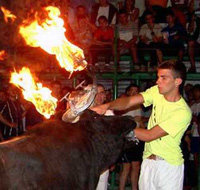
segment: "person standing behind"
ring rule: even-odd
[[[116,19],[117,9],[111,4],[107,2],[109,1],[105,0],[99,0],[99,3],[97,3],[93,6],[91,15],[92,23],[97,25],[98,27],[98,18],[101,16],[105,16],[108,20],[108,24],[111,25],[115,25],[116,23]]]
[[[97,106],[102,104],[105,103],[106,99],[106,94],[104,86],[100,84],[98,84],[97,87],[97,92],[94,102],[93,106]],[[109,171],[110,170],[107,170],[105,171],[100,175],[98,184],[96,190],[107,190],[108,183]],[[107,110],[105,114],[103,115],[110,116],[115,114],[111,111],[111,110]]]
[[[124,152],[123,153],[122,157],[120,158],[120,162],[122,162],[122,169],[120,173],[120,179],[119,190],[125,190],[126,182],[129,175],[130,173],[132,190],[137,190],[138,188],[138,182],[140,167],[142,159],[142,153],[144,149],[143,142],[140,141],[137,146],[133,149],[134,148],[131,148]],[[127,112],[122,115],[127,116],[132,116],[136,122],[137,123],[137,127],[143,127],[144,129],[144,124],[142,120],[143,119],[142,114],[142,110],[140,106],[137,106],[125,111]],[[128,86],[126,90],[126,94],[127,96],[131,96],[135,95],[139,93],[139,87],[136,85],[132,84]]]
[[[195,57],[195,53],[198,52],[194,50],[198,49],[199,51],[200,44],[198,40],[200,32],[200,19],[196,16],[194,12],[190,15],[189,19],[189,23],[186,24],[187,37],[188,43],[188,52],[190,60],[191,67],[188,70],[188,72],[196,72]]]
[[[159,190],[172,190],[170,189],[183,190],[184,166],[184,161],[180,146],[181,139],[191,121],[192,116],[191,111],[184,99],[182,97],[180,93],[181,88],[183,87],[186,76],[186,67],[181,63],[166,61],[158,66],[158,74],[157,85],[154,86],[148,89],[144,92],[134,96],[121,98],[109,103],[104,104],[97,107],[93,107],[92,110],[102,115],[107,109],[116,110],[124,110],[137,105],[144,104],[145,107],[152,105],[152,113],[149,120],[147,129],[137,128],[132,131],[132,134],[128,134],[129,138],[135,139],[136,136],[139,140],[145,141],[145,146],[143,154],[143,160],[141,168],[139,183],[139,190],[146,190],[154,189]]]
[[[160,64],[162,61],[162,53],[160,49],[161,44],[162,40],[162,35],[161,30],[162,32],[162,27],[154,22],[154,17],[152,12],[146,12],[145,18],[146,22],[146,24],[142,25],[140,30],[139,32],[139,36],[140,40],[138,44],[138,48],[140,53],[140,59],[141,63],[143,63],[145,62],[144,57],[146,53],[150,54],[151,60],[151,66],[157,66],[157,62],[158,63]]]
[[[93,34],[96,29],[96,26],[90,22],[90,19],[88,14],[87,13],[86,7],[82,6],[84,5],[78,5],[76,9],[75,21],[73,25],[73,30],[75,38],[75,43],[82,49],[83,49],[85,55],[88,60],[90,56],[89,53],[89,49],[92,44],[93,38]]]
[[[138,64],[137,44],[138,38],[138,24],[128,20],[128,15],[126,11],[126,10],[122,9],[124,10],[120,10],[119,15],[119,22],[117,26],[118,30],[118,52],[117,54],[118,58],[118,62],[120,58],[120,55],[125,54],[130,52],[131,55],[133,60],[133,66],[138,66],[139,62]]]
[[[166,19],[168,24],[167,27],[163,28],[162,32],[163,36],[163,40],[162,49],[163,53],[169,55],[178,55],[178,60],[181,61],[183,60],[184,48],[184,41],[186,38],[187,33],[186,32],[185,28],[181,25],[176,23],[175,20],[176,19],[174,13],[170,11],[167,14]]]
[[[114,55],[114,49],[113,45],[114,39],[114,32],[113,28],[108,25],[108,21],[106,17],[104,16],[100,16],[98,19],[99,25],[95,31],[94,34],[93,44],[90,48],[90,50],[92,58],[92,62],[93,64],[97,62],[98,60],[98,56],[100,55],[105,57],[105,60],[106,64],[109,64],[111,55]]]
[[[7,99],[2,105],[0,112],[1,112],[2,118],[4,121],[3,133],[3,137],[4,139],[8,139],[12,137],[17,136],[23,133],[24,132],[23,129],[22,116],[23,112],[21,103],[20,103],[18,98],[19,98],[18,94],[17,87],[14,86],[10,84],[8,87],[7,92],[8,97]]]
[[[198,158],[200,151],[200,135],[198,131],[199,125],[198,127],[200,120],[199,122],[198,117],[200,113],[200,84],[195,84],[192,90],[193,92],[194,102],[191,107],[192,113],[193,113],[192,124],[192,128],[191,149],[191,153],[193,154],[194,158],[194,160],[195,168],[198,169]],[[197,172],[196,170],[196,174],[197,176]]]

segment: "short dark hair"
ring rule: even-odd
[[[103,15],[98,18],[98,22],[101,20],[103,20],[107,22],[108,22],[108,19],[104,16]]]
[[[193,86],[193,90],[198,91],[200,91],[200,84],[196,84]]]
[[[162,62],[159,66],[158,64],[158,70],[161,69],[167,69],[172,70],[174,74],[174,78],[181,78],[182,80],[182,85],[181,83],[180,88],[183,88],[186,78],[186,69],[185,65],[181,62],[179,61],[170,60]]]
[[[129,90],[133,87],[134,89],[134,87],[139,89],[139,86],[135,84],[130,84],[125,90],[126,95],[127,94]]]

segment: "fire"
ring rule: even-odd
[[[1,50],[0,53],[0,61],[3,61],[7,55],[6,51],[5,50]]]
[[[8,23],[8,19],[11,19],[11,22],[14,22],[16,18],[16,16],[15,15],[11,13],[12,12],[8,10],[2,6],[1,7],[1,11],[2,11],[4,15],[4,19],[6,23]]]
[[[86,67],[87,63],[84,56],[83,50],[71,43],[67,40],[64,34],[66,30],[64,27],[64,22],[60,15],[60,11],[57,7],[49,6],[43,9],[48,15],[44,19],[40,17],[38,12],[35,13],[35,17],[33,21],[25,20],[19,29],[19,32],[25,40],[27,44],[33,47],[40,47],[50,54],[55,55],[61,67],[72,73],[74,71],[78,71],[82,70]]]
[[[51,94],[51,90],[45,87],[43,87],[41,83],[35,83],[34,78],[33,78],[29,69],[25,67],[24,67],[18,72],[20,73],[14,72],[11,75],[11,77],[10,82],[17,86],[17,87],[21,89],[25,99],[32,102],[35,106],[38,112],[45,116],[46,118],[50,118],[50,116],[54,114],[57,106],[57,99],[52,96]]]

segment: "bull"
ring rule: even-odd
[[[79,121],[76,123],[66,123],[61,120],[49,120],[35,126],[22,136],[13,139],[0,144],[0,189],[3,190],[30,190],[59,190],[95,190],[100,174],[110,166],[115,163],[123,149],[126,141],[124,137],[137,125],[131,117],[111,116],[101,116],[87,109],[81,116]]]

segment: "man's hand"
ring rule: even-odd
[[[102,104],[102,105],[91,107],[90,109],[101,115],[105,114],[105,113],[107,110],[109,106],[109,104]]]

